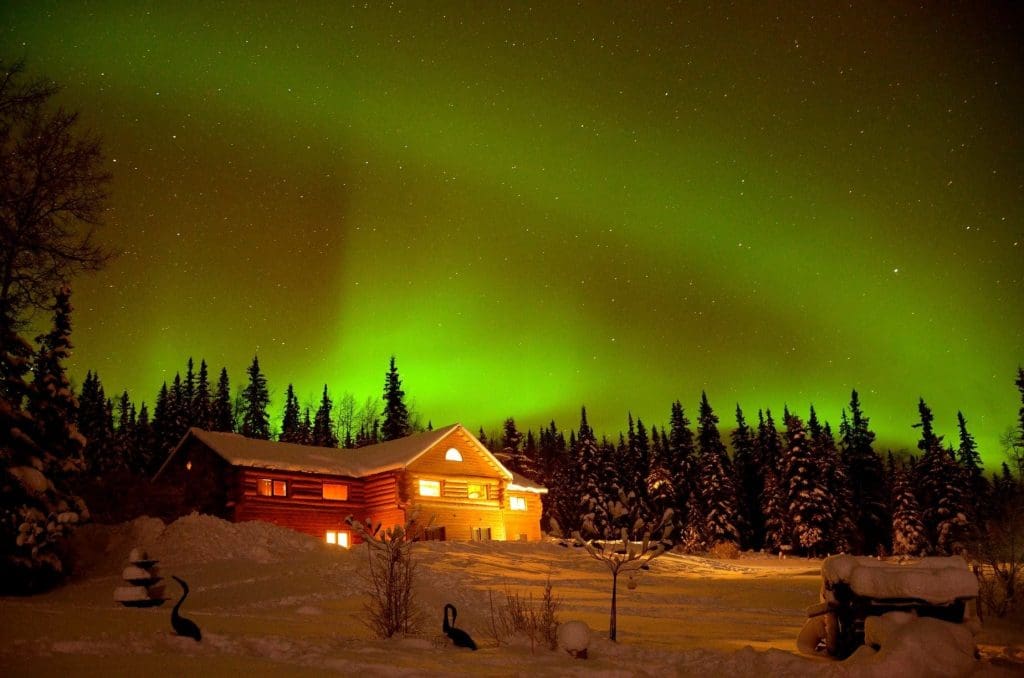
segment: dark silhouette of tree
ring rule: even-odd
[[[333,404],[328,395],[327,385],[325,384],[321,401],[314,418],[312,433],[312,444],[316,446],[335,448],[338,446],[338,439],[333,429],[331,412]]]
[[[401,387],[402,383],[397,369],[395,356],[391,356],[388,373],[386,375],[383,396],[385,406],[382,413],[383,421],[380,431],[381,441],[387,441],[407,436],[412,432],[408,410],[404,400],[405,394]]]
[[[191,425],[207,430],[211,429],[212,419],[211,394],[207,362],[202,359],[191,407],[192,415]]]
[[[185,430],[192,426],[197,425],[195,413],[196,377],[193,358],[189,356],[187,363],[186,376],[182,386],[181,409],[185,425]]]
[[[964,504],[968,514],[969,523],[973,525],[985,518],[985,509],[988,505],[990,488],[984,475],[983,466],[974,437],[968,432],[966,419],[959,410],[957,414],[959,438],[959,447],[956,457],[964,477]]]
[[[225,366],[220,373],[211,409],[211,430],[231,433],[235,430],[234,421],[234,409],[230,389],[228,373]]]
[[[300,417],[300,408],[298,400],[294,393],[293,385],[289,383],[286,393],[286,399],[282,422],[281,432],[278,439],[282,442],[289,442],[294,443],[298,442],[299,437]]]
[[[242,423],[240,433],[246,437],[266,440],[270,438],[269,418],[267,412],[269,404],[269,393],[265,377],[261,372],[257,356],[254,356],[253,362],[248,369],[249,382],[242,394]]]
[[[733,466],[736,476],[736,484],[745,528],[741,537],[743,548],[760,549],[763,543],[764,517],[761,508],[761,496],[763,492],[764,472],[756,456],[754,433],[746,423],[741,407],[737,403],[735,412],[737,426],[731,435],[733,451]]]
[[[92,240],[94,228],[99,225],[107,203],[110,174],[106,171],[99,138],[79,128],[78,113],[49,105],[59,88],[52,83],[41,79],[25,81],[24,62],[5,63],[0,60],[0,177],[0,243],[0,322],[16,328],[32,310],[46,308],[54,289],[65,283],[78,272],[99,269],[109,260],[109,254]]]
[[[667,461],[667,469],[671,477],[676,501],[676,510],[672,518],[674,534],[681,540],[689,534],[685,528],[694,520],[689,513],[690,508],[695,505],[696,479],[696,451],[693,434],[680,401],[676,400],[671,407],[669,430],[666,449]]]
[[[840,426],[840,445],[841,457],[848,476],[856,510],[855,520],[858,528],[858,543],[854,545],[861,553],[870,554],[888,551],[890,547],[892,519],[888,506],[889,494],[886,484],[882,460],[873,450],[874,434],[869,428],[869,418],[863,415],[857,391],[852,390],[849,419],[844,409]]]

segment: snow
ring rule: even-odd
[[[890,676],[916,676],[955,677],[969,674],[975,665],[973,635],[966,625],[952,623],[904,612],[892,612],[879,616],[868,617],[865,626],[865,644],[844,663],[862,676],[884,678]]]
[[[1024,629],[1010,625],[994,626],[977,637],[985,660],[968,664],[936,644],[945,632],[926,628],[935,620],[921,619],[928,641],[908,642],[918,635],[914,628],[881,631],[881,650],[843,663],[798,655],[795,642],[808,606],[819,599],[821,561],[747,554],[730,561],[669,553],[651,562],[651,570],[640,574],[636,590],[619,589],[618,644],[607,640],[611,580],[606,570],[581,549],[563,547],[554,542],[430,542],[413,546],[419,565],[416,593],[427,621],[420,634],[378,641],[363,623],[362,577],[368,560],[364,545],[347,550],[265,523],[232,523],[196,514],[166,525],[149,517],[114,526],[84,525],[76,533],[77,576],[66,587],[31,598],[0,598],[0,666],[5,676],[93,675],[317,675],[360,672],[372,676],[480,675],[593,676],[787,676],[936,675],[963,665],[971,675],[1014,675],[997,664],[1024,670]],[[496,643],[489,630],[488,592],[503,600],[506,587],[538,601],[549,576],[560,604],[559,621],[581,621],[591,630],[587,660],[515,642]],[[160,562],[161,573],[169,578],[168,601],[161,607],[125,607],[111,600],[133,548]],[[203,642],[174,636],[169,625],[170,609],[181,593],[169,575],[183,577],[192,589],[180,612],[202,628]],[[458,624],[479,643],[478,653],[454,649],[441,631],[441,610],[448,601],[459,607]]]
[[[829,585],[824,592],[826,599],[832,599],[831,586],[845,581],[856,595],[875,598],[913,598],[937,605],[948,604],[959,598],[972,598],[978,595],[978,582],[974,574],[969,570],[965,561],[960,556],[923,558],[898,562],[877,560],[873,558],[844,555],[827,557],[822,566],[822,576]]]
[[[557,630],[558,647],[564,650],[575,656],[584,651],[589,647],[591,633],[590,629],[585,622],[577,620],[561,623]]]

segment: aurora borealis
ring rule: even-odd
[[[255,352],[268,376],[276,417],[289,380],[308,403],[328,384],[332,395],[379,396],[389,355],[396,354],[406,390],[425,420],[492,429],[512,415],[524,430],[555,419],[562,428],[575,427],[583,403],[599,433],[623,429],[628,411],[660,427],[676,398],[692,413],[704,388],[726,427],[737,401],[754,421],[759,407],[805,413],[810,403],[832,424],[856,387],[882,447],[913,448],[919,396],[933,406],[938,431],[955,440],[956,410],[962,410],[988,464],[1001,460],[998,436],[1016,421],[1015,370],[1024,360],[1024,46],[1021,15],[1014,5],[957,3],[925,8],[880,3],[837,9],[826,3],[699,7],[688,4],[440,3],[341,6],[334,3],[14,3],[0,6],[0,54],[65,85],[62,102],[81,110],[85,124],[102,134],[114,175],[112,207],[101,235],[120,255],[105,271],[75,281],[74,377],[97,370],[107,390],[149,402],[190,356],[227,368],[236,387]]]

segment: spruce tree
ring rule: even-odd
[[[316,446],[335,448],[338,446],[338,439],[333,429],[331,413],[333,404],[328,395],[327,385],[325,383],[321,402],[315,415],[312,432],[312,444]]]
[[[934,432],[932,424],[934,416],[922,397],[918,405],[920,422],[914,426],[921,428],[921,438],[917,444],[923,454],[916,466],[915,473],[924,526],[930,543],[937,554],[950,555],[958,551],[966,543],[968,523],[962,487],[963,481],[962,473],[951,452],[943,448],[942,437]]]
[[[889,550],[891,542],[891,531],[892,521],[889,509],[889,492],[886,486],[883,463],[872,447],[875,435],[869,428],[869,418],[862,413],[857,390],[851,392],[850,417],[843,412],[840,428],[840,443],[841,457],[848,477],[856,511],[855,519],[858,530],[858,549],[861,553],[871,555]]]
[[[248,369],[249,382],[242,394],[242,423],[240,432],[244,437],[269,440],[270,436],[269,418],[267,412],[269,401],[269,394],[265,377],[261,372],[257,356],[254,356],[253,362]]]
[[[819,425],[815,411],[812,406],[808,426],[812,448],[822,468],[822,476],[826,483],[828,495],[833,499],[834,511],[834,522],[829,541],[829,547],[832,552],[849,552],[856,538],[857,528],[854,518],[853,508],[854,502],[848,479],[830,425],[826,422],[823,427]]]
[[[157,449],[157,456],[160,456],[160,451],[166,449],[167,443],[171,437],[169,433],[171,426],[168,402],[169,404],[169,392],[166,381],[163,383],[155,401],[153,420],[153,427]]]
[[[71,389],[63,363],[70,357],[71,312],[70,289],[62,286],[57,292],[53,308],[54,320],[52,329],[46,334],[38,337],[39,346],[33,370],[34,378],[28,403],[30,413],[35,420],[36,442],[43,450],[48,472],[79,473],[83,466],[83,441],[76,425],[78,403]]]
[[[309,407],[305,407],[303,419],[299,426],[297,439],[295,442],[304,445],[313,445],[313,425],[311,420]],[[374,444],[368,435],[367,440],[364,444]]]
[[[236,429],[234,425],[235,420],[233,403],[231,395],[228,373],[224,366],[220,373],[214,398],[211,409],[211,431],[232,432]]]
[[[959,447],[956,457],[964,476],[965,484],[965,506],[968,510],[968,516],[970,524],[977,524],[985,518],[985,508],[989,502],[989,485],[984,475],[983,466],[974,437],[968,432],[966,420],[962,412],[958,411],[957,415],[959,436]]]
[[[741,544],[746,548],[755,550],[760,549],[763,543],[764,521],[760,503],[763,490],[764,471],[755,456],[756,452],[753,433],[745,420],[741,407],[737,403],[735,413],[737,426],[731,435],[733,451],[733,465],[745,528],[741,538]]]
[[[294,393],[293,385],[289,383],[286,393],[286,401],[283,415],[281,432],[278,439],[282,442],[289,442],[293,443],[298,442],[300,422],[300,408],[298,400]]]
[[[674,528],[673,533],[681,541],[685,534],[689,534],[686,529],[691,521],[689,511],[692,506],[699,504],[694,496],[697,486],[696,461],[696,449],[690,423],[679,400],[671,404],[669,431],[666,447],[667,469],[671,479],[676,500],[675,512],[673,518]]]
[[[133,448],[135,453],[131,461],[130,470],[149,476],[156,472],[163,460],[157,458],[156,452],[157,448],[156,438],[153,427],[150,421],[147,405],[143,402],[139,409],[133,433],[134,437]]]
[[[764,489],[762,495],[762,509],[765,519],[765,532],[763,548],[769,552],[781,552],[792,548],[792,528],[786,494],[783,487],[784,483],[776,469],[769,467],[765,471]]]
[[[193,358],[189,357],[187,361],[187,368],[182,390],[181,406],[182,416],[185,424],[184,429],[186,430],[190,427],[196,425],[195,401],[196,391],[196,377]]]
[[[789,517],[793,530],[792,544],[799,552],[814,557],[819,557],[830,551],[830,540],[834,525],[834,499],[828,492],[825,474],[827,470],[815,455],[802,421],[795,415],[789,415],[786,421],[787,454],[784,475]]]
[[[191,406],[192,414],[192,425],[205,430],[210,430],[212,425],[211,393],[207,362],[202,358]]]
[[[906,469],[893,467],[890,474],[892,482],[893,528],[893,556],[925,556],[930,550],[925,528],[921,518],[921,511]]]
[[[381,441],[387,441],[408,436],[412,431],[408,411],[404,399],[405,393],[401,387],[402,383],[397,369],[395,356],[391,356],[387,375],[386,373],[383,395],[385,406],[382,413],[383,421],[380,432]]]
[[[595,434],[588,424],[585,405],[581,410],[581,421],[576,441],[574,468],[577,480],[572,495],[578,503],[578,512],[571,529],[580,529],[584,534],[599,537],[610,536],[611,519],[606,510],[610,499],[607,495],[608,475],[607,448],[598,445]]]
[[[35,373],[32,384],[25,380],[32,358],[32,347],[14,330],[14,320],[7,309],[0,306],[0,593],[33,593],[53,586],[68,573],[68,539],[76,524],[89,519],[89,513],[83,501],[68,490],[68,483],[80,470],[81,439],[74,422],[73,396],[66,387],[63,363],[70,348],[69,294],[62,289],[54,306],[54,328],[44,338],[36,359],[37,369],[45,370],[44,374]],[[62,412],[68,416],[62,421],[56,419]]]
[[[697,426],[698,460],[698,493],[705,526],[703,533],[709,547],[721,542],[730,542],[739,546],[741,521],[736,490],[729,461],[717,427],[718,421],[707,399],[706,393],[702,393]]]

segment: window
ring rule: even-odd
[[[326,544],[337,545],[347,549],[350,545],[350,534],[346,531],[326,531]]]
[[[521,496],[516,496],[512,495],[514,496],[510,496],[510,506],[511,510],[520,511],[526,511],[527,507],[526,498]]]
[[[287,482],[282,480],[260,479],[257,482],[257,494],[261,496],[272,496],[287,497]]]
[[[445,460],[459,462],[463,461],[463,457],[457,448],[452,447],[447,450],[445,454]]]
[[[467,497],[470,499],[481,499],[486,497],[485,487],[481,484],[469,483],[467,486]]]
[[[491,540],[491,527],[484,527],[482,528],[471,528],[472,539],[475,541],[487,541]]]
[[[324,500],[344,501],[348,500],[348,486],[344,484],[324,482],[322,488],[322,496]]]
[[[419,495],[429,497],[441,497],[441,482],[434,480],[421,480],[419,482]]]

